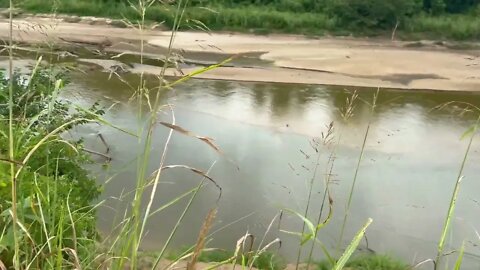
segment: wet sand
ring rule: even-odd
[[[409,89],[454,90],[480,91],[480,51],[476,50],[461,51],[448,49],[433,43],[422,43],[422,47],[410,48],[411,42],[371,39],[331,38],[309,39],[300,36],[284,35],[254,36],[256,35],[222,33],[178,32],[173,47],[189,57],[188,61],[203,63],[213,62],[238,54],[245,54],[254,59],[248,64],[222,67],[195,76],[196,78],[266,82],[318,84]],[[69,23],[59,19],[29,17],[15,20],[14,37],[16,41],[30,44],[37,43],[53,42],[75,46],[86,46],[115,52],[127,50],[138,53],[141,36],[138,30],[134,29],[113,27],[102,21],[73,23]],[[146,46],[146,52],[151,55],[164,55],[172,33],[158,30],[148,30],[143,35]],[[136,66],[131,70],[135,72],[158,73],[158,68],[154,66]],[[0,39],[8,39],[8,21],[3,18],[0,22]],[[183,73],[189,73],[199,67],[184,68]],[[175,70],[168,70],[167,75],[176,75]]]

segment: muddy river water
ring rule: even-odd
[[[175,132],[168,152],[167,164],[183,164],[204,170],[222,187],[222,192],[210,247],[234,249],[237,240],[248,231],[260,239],[277,213],[286,208],[302,212],[307,202],[309,183],[318,164],[309,216],[314,221],[322,204],[325,176],[330,167],[328,162],[333,147],[320,146],[318,153],[312,148],[312,139],[321,137],[329,123],[334,122],[333,144],[337,145],[331,187],[334,209],[333,219],[321,232],[319,237],[326,246],[333,249],[337,244],[348,198],[366,129],[371,124],[363,159],[360,165],[342,247],[346,246],[357,230],[370,218],[374,220],[367,232],[368,251],[393,255],[413,264],[434,257],[451,196],[468,141],[461,136],[477,119],[473,112],[463,112],[460,105],[438,110],[433,108],[450,101],[468,102],[480,106],[480,93],[431,91],[380,90],[375,113],[371,115],[369,106],[377,89],[358,89],[359,96],[354,107],[354,115],[345,123],[341,115],[353,90],[338,87],[261,83],[243,83],[223,81],[192,80],[162,95],[162,102],[172,104],[177,124],[199,135],[212,137],[225,154],[220,155],[199,140]],[[106,150],[97,134],[102,134],[110,148],[111,163],[105,168],[92,168],[102,184],[107,181],[102,197],[108,201],[98,212],[100,229],[105,233],[118,224],[131,197],[127,194],[134,189],[136,176],[136,156],[142,149],[137,138],[106,126],[91,125],[77,129],[75,135],[84,137],[89,148],[101,152]],[[465,240],[466,246],[465,269],[479,269],[480,239],[477,232],[480,228],[480,166],[479,139],[475,139],[465,169],[452,230],[448,238],[448,250],[458,249]],[[116,78],[108,80],[108,74],[97,71],[74,78],[64,95],[79,104],[87,105],[97,101],[107,107],[115,104],[104,117],[118,127],[135,131],[144,125],[138,114],[138,104],[129,100],[134,91]],[[203,188],[185,217],[173,241],[172,248],[179,248],[193,244],[208,210],[215,206],[219,190],[211,184]],[[143,247],[149,251],[161,248],[188,201],[184,200],[153,216],[148,225]],[[199,184],[200,177],[183,170],[170,170],[164,172],[154,205],[155,209]],[[271,239],[282,238],[281,254],[291,261],[295,260],[299,241],[296,237],[280,232],[276,224],[267,237]],[[155,130],[149,172],[157,168],[169,129],[159,126]],[[280,230],[301,231],[301,222],[298,217],[283,214]],[[134,85],[138,79],[137,75],[127,75],[123,78]],[[161,114],[162,121],[171,121],[171,113],[167,110]],[[317,249],[314,256],[320,260],[323,254]],[[360,248],[367,251],[367,243],[363,241]],[[449,259],[451,264],[457,258],[453,255]]]

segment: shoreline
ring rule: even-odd
[[[182,69],[183,73],[187,74],[212,63],[219,62],[233,55],[239,56],[228,66],[223,66],[195,76],[192,78],[219,80],[305,84],[414,90],[480,91],[480,50],[452,50],[433,42],[422,42],[420,47],[410,47],[412,42],[382,40],[374,39],[330,38],[309,39],[301,36],[284,35],[257,36],[248,34],[187,32],[177,32],[174,49],[184,54],[190,65]],[[128,54],[135,55],[135,51],[139,51],[140,35],[136,29],[114,27],[103,23],[64,22],[64,20],[41,17],[27,17],[15,20],[14,41],[34,45],[49,42],[58,42],[67,47],[88,48],[114,53],[130,48]],[[164,55],[171,33],[158,30],[148,30],[145,34],[146,52],[152,57],[156,55],[160,58]],[[159,66],[137,65],[128,72],[158,74]],[[8,38],[8,20],[0,18],[0,38]],[[167,76],[178,76],[176,70],[168,69]],[[51,27],[39,27],[47,25]]]

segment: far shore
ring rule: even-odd
[[[197,78],[224,80],[332,85],[405,89],[480,91],[480,50],[453,50],[437,42],[409,42],[373,39],[327,38],[310,39],[302,36],[284,35],[261,36],[244,34],[228,33],[178,32],[175,39],[174,48],[188,56],[186,60],[193,63],[215,63],[236,54],[242,56],[234,65],[223,66],[195,76]],[[138,53],[141,34],[135,29],[114,27],[106,21],[82,21],[73,23],[66,20],[41,17],[15,18],[14,37],[15,41],[30,44],[36,44],[55,41],[71,46],[91,47],[106,51],[117,52],[124,50]],[[143,37],[146,45],[145,52],[152,56],[165,54],[170,38],[170,32],[158,30],[147,30]],[[130,72],[158,73],[157,66],[135,66]],[[8,19],[0,19],[0,37],[5,41],[8,37]],[[182,69],[184,74],[197,70],[199,66]],[[169,70],[166,75],[175,75],[175,70]]]

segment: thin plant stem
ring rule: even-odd
[[[202,179],[202,180],[195,190],[179,218],[178,219],[168,238],[165,243],[157,257],[153,266],[152,269],[156,269],[160,261],[163,257],[165,252],[176,233],[180,225],[191,206],[198,193],[204,185],[205,183],[205,178]]]
[[[450,202],[449,208],[445,220],[443,228],[441,237],[439,242],[438,247],[436,258],[434,262],[434,269],[437,270],[439,266],[444,251],[447,233],[448,233],[451,223],[451,219],[453,215],[459,190],[463,177],[463,172],[468,159],[472,144],[479,126],[480,122],[480,116],[479,116],[474,126],[472,135],[471,135],[460,167],[452,196]]]
[[[341,229],[340,235],[337,246],[337,255],[341,245],[343,241],[344,234],[346,225],[348,220],[350,208],[358,176],[359,171],[364,155],[366,145],[371,125],[371,118],[375,114],[376,105],[379,93],[379,88],[377,91],[374,95],[373,99],[373,103],[371,105],[371,113],[369,121],[364,135],[360,153],[357,162],[355,169],[353,180],[349,193],[348,201],[346,205],[344,217]]]
[[[10,160],[15,160],[14,146],[13,117],[13,90],[13,44],[13,0],[9,0],[9,5],[9,72],[9,137],[9,156]],[[17,186],[15,172],[15,164],[10,162],[10,175],[11,189],[12,211],[12,221],[14,241],[14,269],[20,269],[20,242],[18,238],[17,225],[18,219],[17,214]]]
[[[131,232],[131,255],[130,262],[132,270],[136,268],[137,256],[138,249],[140,242],[141,235],[138,235],[139,225],[141,221],[140,212],[142,197],[144,189],[145,176],[148,164],[150,144],[145,144],[144,155],[143,159],[139,159],[137,181],[137,186],[132,206],[133,212],[133,232]],[[140,34],[140,61],[143,65],[144,39],[145,10],[145,5],[144,0],[138,0],[138,9],[141,19],[138,25]],[[139,112],[138,116],[140,120],[142,117],[142,113],[143,103],[142,105],[144,86],[144,75],[142,71],[140,75],[139,92],[137,97],[139,102],[138,107]],[[139,136],[139,142],[141,142],[143,136]]]
[[[161,174],[163,170],[159,169],[155,175],[155,176],[151,193],[150,197],[144,216],[143,222],[142,222],[140,231],[139,236],[142,237],[147,221],[150,215],[151,208],[153,204],[154,199],[156,195],[157,188],[160,181]],[[170,143],[173,133],[173,129],[170,129],[169,133],[166,140],[159,165],[159,168],[163,168],[164,166],[168,150],[168,147]],[[173,111],[174,110],[171,110],[172,114],[172,124],[175,125],[175,115]],[[137,249],[138,251],[139,247],[140,242],[138,242],[137,245]]]
[[[325,183],[324,195],[323,198],[322,203],[317,220],[316,224],[317,226],[320,224],[326,200],[327,200],[330,190],[329,192],[329,187],[331,180],[332,174],[333,172],[335,155],[338,144],[337,143],[331,154],[330,159],[330,166],[327,172]],[[307,262],[307,269],[309,269],[312,261],[313,253],[313,252],[315,248],[316,241],[313,241],[310,250]],[[338,141],[339,143],[340,139],[340,137]]]
[[[157,124],[158,112],[160,105],[160,99],[164,76],[168,65],[170,56],[173,48],[173,41],[177,30],[180,23],[183,12],[181,12],[189,1],[180,1],[177,7],[175,18],[175,23],[170,40],[168,51],[159,79],[159,88],[156,93],[154,104],[153,107],[148,99],[148,103],[151,109],[144,146],[144,150],[143,157],[140,161],[139,168],[139,174],[137,177],[137,187],[133,204],[133,224],[134,228],[132,238],[132,262],[137,262],[136,261],[136,256],[140,243],[145,224],[148,218],[148,215],[142,219],[140,213],[140,208],[142,199],[144,192],[146,172],[151,151],[152,138],[154,129]],[[139,0],[139,7],[142,19],[139,27],[141,32],[141,51],[143,56],[144,36],[145,14],[147,6],[143,0]],[[142,94],[145,86],[144,85],[143,75],[142,74],[140,84],[141,92],[138,99],[142,99]],[[160,180],[160,173],[157,173],[155,180],[157,184]],[[156,193],[152,191],[150,201],[153,201]],[[163,151],[167,151],[168,146],[166,146]],[[163,158],[166,154],[165,152],[162,155]],[[169,139],[165,142],[169,144]]]
[[[151,156],[152,139],[155,127],[157,126],[158,112],[160,108],[160,100],[165,74],[173,48],[173,41],[184,10],[188,1],[180,0],[177,5],[175,16],[175,21],[168,48],[162,70],[158,76],[159,84],[153,104],[150,99],[149,91],[146,87],[146,83],[143,72],[140,75],[140,82],[136,94],[138,102],[138,116],[140,120],[143,118],[143,105],[145,99],[149,109],[147,124],[145,129],[139,126],[139,133],[142,134],[139,138],[139,144],[143,145],[143,151],[137,165],[137,182],[133,200],[131,206],[131,214],[128,222],[125,222],[125,227],[122,231],[122,235],[126,239],[122,246],[120,259],[117,265],[121,268],[124,264],[125,258],[130,257],[130,267],[135,268],[137,263],[137,255],[146,223],[150,215],[148,213],[156,194],[156,190],[151,191],[149,202],[147,208],[147,213],[141,213],[141,209],[142,201],[147,183],[147,174],[148,166]],[[145,15],[148,8],[157,2],[153,0],[138,0],[138,6],[130,6],[139,13],[140,19],[138,26],[140,33],[140,61],[143,63],[145,39]],[[164,162],[170,139],[167,139],[162,155],[161,161],[162,165]],[[161,166],[155,177],[154,182],[155,188],[160,180]],[[171,137],[171,131],[169,137]]]
[[[315,167],[312,177],[310,180],[309,187],[309,191],[307,199],[307,202],[304,214],[305,218],[306,217],[308,216],[309,208],[310,208],[311,198],[313,191],[313,187],[316,176],[318,169],[321,156],[320,151],[318,151],[317,156]],[[300,262],[301,254],[303,247],[302,243],[301,245],[300,243],[298,250],[297,256],[295,269],[298,270],[298,269]],[[305,231],[306,227],[306,223],[304,222],[303,222],[301,234],[303,235]]]

